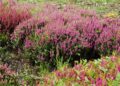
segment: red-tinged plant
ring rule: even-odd
[[[120,72],[120,65],[118,65],[118,66],[117,69],[118,67],[118,72]]]
[[[96,86],[107,86],[106,80],[102,80],[101,78],[97,78],[96,81]]]
[[[25,44],[25,48],[30,48],[32,45],[32,41],[26,39]]]
[[[3,5],[5,4],[1,2],[0,9],[0,33],[4,33],[9,34],[13,33],[16,26],[20,24],[22,22],[30,18],[31,16],[31,15],[28,9],[24,6],[24,8],[20,8],[18,9],[19,6],[16,4],[18,3],[16,3],[12,0],[10,0],[8,3],[8,5]]]
[[[81,66],[79,67],[76,69],[76,66],[77,66],[82,65],[84,64],[79,64],[74,67],[72,68],[67,68],[67,69],[62,71],[60,70],[55,71],[52,73],[56,75],[54,77],[55,79],[53,80],[50,78],[54,78],[52,77],[47,75],[45,78],[47,78],[45,83],[46,85],[50,85],[50,82],[55,82],[51,84],[54,84],[61,80],[66,80],[62,83],[67,84],[71,82],[73,85],[77,83],[80,85],[89,86],[87,85],[103,86],[107,86],[114,82],[114,81],[116,78],[117,74],[119,74],[119,70],[120,58],[118,57],[114,57],[116,58],[114,64],[111,58],[113,57],[109,57],[109,60],[108,58],[104,58],[104,61],[108,62],[107,61],[109,62],[107,63],[108,67],[106,68],[104,64],[102,67],[107,69],[107,71],[105,72],[102,71],[100,67],[99,67],[102,62],[103,61],[98,61],[98,63],[97,65],[95,61],[91,62],[88,62],[87,65],[84,65],[81,70],[81,68]],[[111,64],[115,65],[116,67],[111,66]],[[57,73],[61,74],[59,76],[57,75],[56,74]],[[93,65],[92,66],[90,69],[89,65]],[[62,76],[65,75],[64,77],[60,77],[62,74]],[[68,75],[72,75],[73,76],[68,76]],[[79,70],[78,68],[79,68],[80,68]],[[96,73],[93,73],[94,72]]]

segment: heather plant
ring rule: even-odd
[[[97,57],[100,57],[101,54],[105,55],[110,54],[114,51],[119,51],[119,40],[120,42],[119,36],[119,32],[120,26],[119,19],[105,18],[101,18],[94,12],[90,11],[82,10],[78,8],[70,6],[62,7],[62,8],[58,6],[54,5],[46,5],[46,7],[37,15],[26,21],[22,23],[17,26],[12,37],[12,39],[16,40],[16,37],[19,42],[18,43],[19,48],[21,44],[24,48],[25,49],[32,55],[34,51],[34,58],[35,60],[38,56],[41,60],[53,62],[53,59],[57,57],[64,57],[64,61],[68,59],[68,56],[71,61],[78,60],[81,58],[85,58],[89,59]]]
[[[32,16],[30,12],[30,9],[31,7],[27,5],[26,6],[21,4],[18,4],[16,1],[12,0],[4,0],[0,1],[0,56],[2,61],[5,62],[9,63],[11,58],[15,58],[14,57],[15,54],[12,53],[16,51],[16,42],[11,41],[10,39],[11,35],[14,31],[15,27],[21,23],[22,22],[28,19]]]
[[[29,13],[30,6],[21,5],[16,2],[17,1],[11,0],[3,0],[5,1],[0,1],[0,34],[2,38],[0,38],[0,45],[1,47],[12,48],[12,44],[10,40],[10,37],[12,33],[13,33],[16,26],[20,24],[18,23],[20,23],[30,18],[31,16],[30,11]]]
[[[0,32],[2,33],[11,34],[14,30],[15,28],[19,23],[24,21],[30,18],[31,15],[30,14],[27,10],[28,9],[23,8],[25,9],[21,8],[19,8],[19,10],[17,5],[13,5],[9,4],[11,5],[7,4],[9,5],[4,5],[4,4],[3,2],[1,6],[0,4]]]

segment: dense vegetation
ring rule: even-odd
[[[100,5],[105,8],[104,3],[107,6],[114,5],[119,7],[119,1],[115,0],[116,1],[110,0],[92,0],[88,1],[76,0],[69,0],[47,1],[41,0],[31,1],[17,0],[19,1],[13,0],[5,0],[0,2],[0,84],[4,86],[35,86],[82,86],[80,85],[87,86],[91,85],[94,86],[119,86],[120,78],[120,61],[119,57],[120,47],[120,25],[119,8],[114,11],[108,12],[110,13],[105,13],[104,9],[100,11],[96,6],[94,10],[89,10],[94,8],[90,4],[94,5],[93,6],[102,4]],[[113,8],[106,9],[106,12]],[[90,6],[90,9],[85,8]]]

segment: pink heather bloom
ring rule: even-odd
[[[40,35],[41,34],[41,30],[40,29],[36,29],[35,31],[36,35]]]
[[[58,77],[62,77],[63,74],[61,73],[63,72],[57,71],[56,72],[56,76]]]
[[[83,82],[85,79],[85,71],[82,71],[80,74],[80,78]]]
[[[97,78],[96,81],[96,86],[103,86],[103,80],[101,78]]]
[[[110,74],[107,74],[106,77],[108,79],[114,80],[115,78],[116,77]]]
[[[116,59],[115,55],[114,57],[113,55],[111,58],[111,62],[112,60],[114,62]]]
[[[96,81],[96,86],[107,86],[106,80],[104,80],[101,78],[97,78]]]
[[[16,73],[13,71],[9,68],[8,67],[5,71],[6,74],[9,75],[14,75]]]
[[[25,48],[28,48],[32,47],[33,44],[31,40],[26,39],[25,44]]]
[[[5,65],[0,65],[0,69],[5,70],[8,68],[7,64],[3,64]]]
[[[0,74],[0,79],[4,78],[2,77],[4,76]]]
[[[120,52],[120,47],[118,47],[118,52]]]
[[[7,1],[11,4],[9,5],[12,6],[16,5],[17,1],[16,3],[16,0],[9,0]]]
[[[101,63],[101,67],[102,65],[103,67],[107,65],[108,63],[106,60],[102,59]]]
[[[91,79],[91,84],[94,84],[95,82],[95,80],[93,79]]]
[[[81,70],[82,66],[80,63],[79,65],[75,65],[74,68],[77,70]]]
[[[0,0],[0,8],[2,5],[2,0]]]
[[[120,65],[118,65],[117,70],[118,68],[118,72],[120,72]]]

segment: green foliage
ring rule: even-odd
[[[119,86],[120,84],[120,73],[118,73],[116,79],[112,82],[112,86]]]
[[[59,80],[56,84],[55,82],[55,86],[65,86],[64,79]]]
[[[8,41],[8,36],[5,34],[0,33],[0,47],[2,47],[6,45]]]
[[[105,4],[114,2],[116,0],[90,0],[91,2],[96,3],[101,3]]]
[[[69,63],[69,60],[65,61],[64,61],[63,57],[59,58],[60,57],[56,57],[55,62],[54,60],[57,70],[63,70],[65,66],[66,67],[67,67]]]

